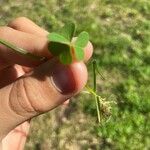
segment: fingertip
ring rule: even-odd
[[[63,104],[64,106],[68,106],[70,101],[70,99],[66,100]]]
[[[93,51],[93,46],[91,42],[89,41],[87,45],[84,50],[85,52],[84,61],[86,62],[92,57]]]
[[[72,70],[74,77],[74,78],[76,85],[75,93],[76,91],[77,93],[81,91],[85,85],[87,81],[88,77],[88,74],[87,69],[84,63],[82,62],[76,62],[70,65],[71,72]]]
[[[72,95],[77,93],[80,92],[85,85],[87,81],[87,70],[85,64],[82,62],[75,62],[69,65],[57,64],[55,64],[55,67],[52,67],[52,77],[51,75],[52,82],[54,86],[58,91],[64,95]]]

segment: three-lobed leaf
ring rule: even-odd
[[[75,29],[75,24],[73,23],[67,23],[62,29],[59,34],[54,32],[49,34],[47,37],[48,37],[49,45],[49,49],[51,53],[55,56],[59,56],[61,63],[66,64],[70,64],[72,61],[71,51],[73,50],[73,54],[75,55],[76,60],[80,61],[84,59],[84,49],[87,44],[89,40],[89,36],[87,32],[84,31],[80,33],[77,39],[73,45],[71,42],[74,35]]]

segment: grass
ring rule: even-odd
[[[101,95],[101,97],[105,97],[108,102],[113,100],[118,104],[112,105],[111,116],[107,121],[104,120],[100,126],[97,125],[96,121],[96,112],[95,101],[88,95],[80,95],[74,98],[71,103],[66,109],[62,106],[54,111],[34,119],[32,123],[32,127],[30,136],[26,145],[26,150],[34,149],[36,150],[40,149],[44,150],[51,149],[78,149],[86,149],[101,149],[105,150],[110,149],[118,149],[145,150],[150,149],[150,110],[150,78],[150,10],[150,0],[92,0],[94,1],[86,0],[81,1],[67,0],[45,0],[41,1],[29,0],[24,1],[22,0],[1,0],[0,19],[0,25],[4,25],[9,21],[20,16],[25,16],[31,19],[41,26],[50,31],[53,30],[55,31],[59,28],[68,20],[74,21],[78,26],[77,34],[84,30],[88,31],[95,48],[95,52],[94,57],[97,61],[100,67],[100,71],[106,80],[99,78],[97,90]],[[89,82],[92,83],[92,69],[90,64],[89,67]],[[107,115],[108,108],[104,105],[102,111]]]

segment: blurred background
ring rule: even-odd
[[[146,150],[150,149],[150,1],[148,0],[0,0],[0,25],[5,25],[10,21],[17,17],[24,16],[29,18],[42,27],[50,31],[57,31],[63,24],[69,20],[74,21],[77,25],[77,33],[83,30],[89,31],[90,39],[94,46],[94,58],[96,59],[99,66],[99,72],[104,75],[105,81],[98,76],[98,92],[101,97],[105,99],[101,105],[102,120],[100,125],[96,122],[97,118],[95,102],[92,96],[82,93],[72,99],[72,100],[68,106],[62,106],[46,114],[32,120],[30,134],[26,145],[25,150],[48,150],[52,149],[57,150],[119,150]],[[92,85],[92,74],[90,62],[87,64],[89,71],[89,85]]]

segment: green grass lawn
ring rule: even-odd
[[[96,122],[96,109],[94,99],[88,95],[81,94],[74,98],[67,108],[63,106],[47,114],[34,119],[32,123],[32,128],[25,150],[46,150],[51,149],[62,150],[100,150],[98,149],[107,150],[111,149],[128,150],[146,150],[150,149],[150,1],[148,0],[76,0],[0,0],[0,25],[4,25],[9,21],[20,16],[25,16],[31,19],[44,28],[50,31],[56,30],[62,26],[65,21],[72,20],[78,25],[77,33],[83,30],[88,31],[94,46],[94,57],[98,62],[100,71],[106,80],[102,80],[99,76],[98,85],[99,94],[107,100],[105,101],[113,101],[117,104],[112,104],[111,109],[111,116],[108,120],[104,119],[99,127]],[[91,83],[92,77],[90,64],[89,67],[89,83]],[[105,105],[103,108],[104,116],[107,116]]]

